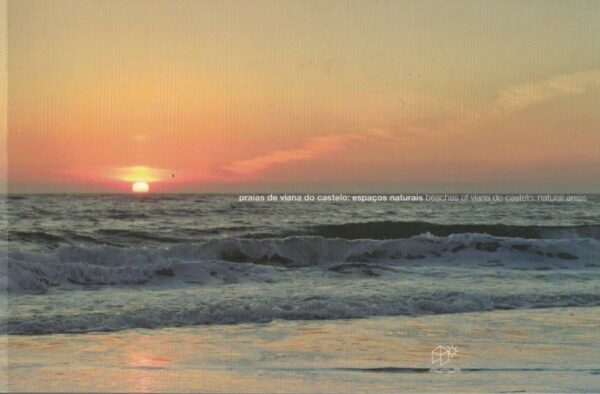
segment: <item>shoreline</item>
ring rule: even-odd
[[[511,391],[596,392],[600,390],[600,356],[595,351],[594,344],[600,343],[600,334],[594,328],[600,319],[600,307],[564,307],[530,310],[510,310],[443,315],[379,317],[347,320],[284,321],[230,325],[217,325],[154,329],[138,329],[80,334],[55,334],[39,336],[20,335],[2,336],[8,363],[1,381],[7,382],[7,391],[82,392],[90,391],[125,392],[157,391],[184,392],[422,392]],[[427,373],[432,367],[431,352],[437,345],[457,347],[457,356],[441,367],[460,371],[456,373]]]

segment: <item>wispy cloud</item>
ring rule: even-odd
[[[520,110],[532,105],[538,104],[561,96],[568,96],[582,93],[591,89],[600,87],[600,70],[567,74],[560,75],[553,78],[538,82],[523,85],[511,88],[501,93],[497,100],[496,104],[501,108],[508,111]]]
[[[387,130],[372,128],[367,131],[362,133],[355,133],[333,134],[324,136],[314,137],[305,142],[302,146],[283,150],[278,150],[271,152],[249,159],[236,161],[224,166],[219,169],[227,178],[246,176],[256,176],[274,166],[283,165],[293,162],[302,161],[308,161],[331,154],[344,149],[353,141],[360,141],[390,139],[396,138]]]
[[[235,161],[209,171],[210,178],[220,181],[238,181],[257,177],[278,166],[284,166],[297,162],[316,160],[338,152],[349,150],[356,146],[371,143],[387,143],[406,135],[412,131],[412,135],[416,134],[445,135],[450,136],[479,133],[486,129],[494,130],[494,122],[498,119],[509,115],[513,112],[560,97],[577,95],[600,87],[600,70],[591,71],[559,75],[549,79],[512,87],[501,92],[493,103],[479,110],[463,109],[460,115],[428,127],[405,127],[402,134],[397,134],[381,128],[371,128],[363,132],[333,134],[310,138],[300,145],[292,148],[273,151],[247,159]]]

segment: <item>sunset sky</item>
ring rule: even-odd
[[[8,2],[8,183],[10,192],[129,192],[132,182],[146,182],[157,192],[329,191],[509,191],[600,192],[600,1],[129,1],[18,1]]]

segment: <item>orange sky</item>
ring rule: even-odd
[[[8,177],[10,192],[127,191],[134,181],[150,182],[153,191],[177,192],[276,191],[600,191],[600,2],[380,1],[238,1],[9,1],[8,6]]]

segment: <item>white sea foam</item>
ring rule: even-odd
[[[272,281],[278,279],[274,272],[301,267],[313,267],[339,273],[349,272],[358,263],[384,264],[390,266],[439,264],[493,266],[527,270],[545,270],[557,268],[592,268],[600,266],[600,241],[589,239],[527,239],[494,237],[483,234],[458,234],[442,237],[426,234],[405,239],[387,240],[351,240],[316,237],[292,237],[281,239],[223,239],[191,244],[178,244],[168,248],[120,248],[109,246],[61,246],[51,253],[10,252],[3,260],[0,275],[0,287],[10,293],[43,293],[51,286],[134,285],[171,281],[200,284],[232,283],[242,281]]]

